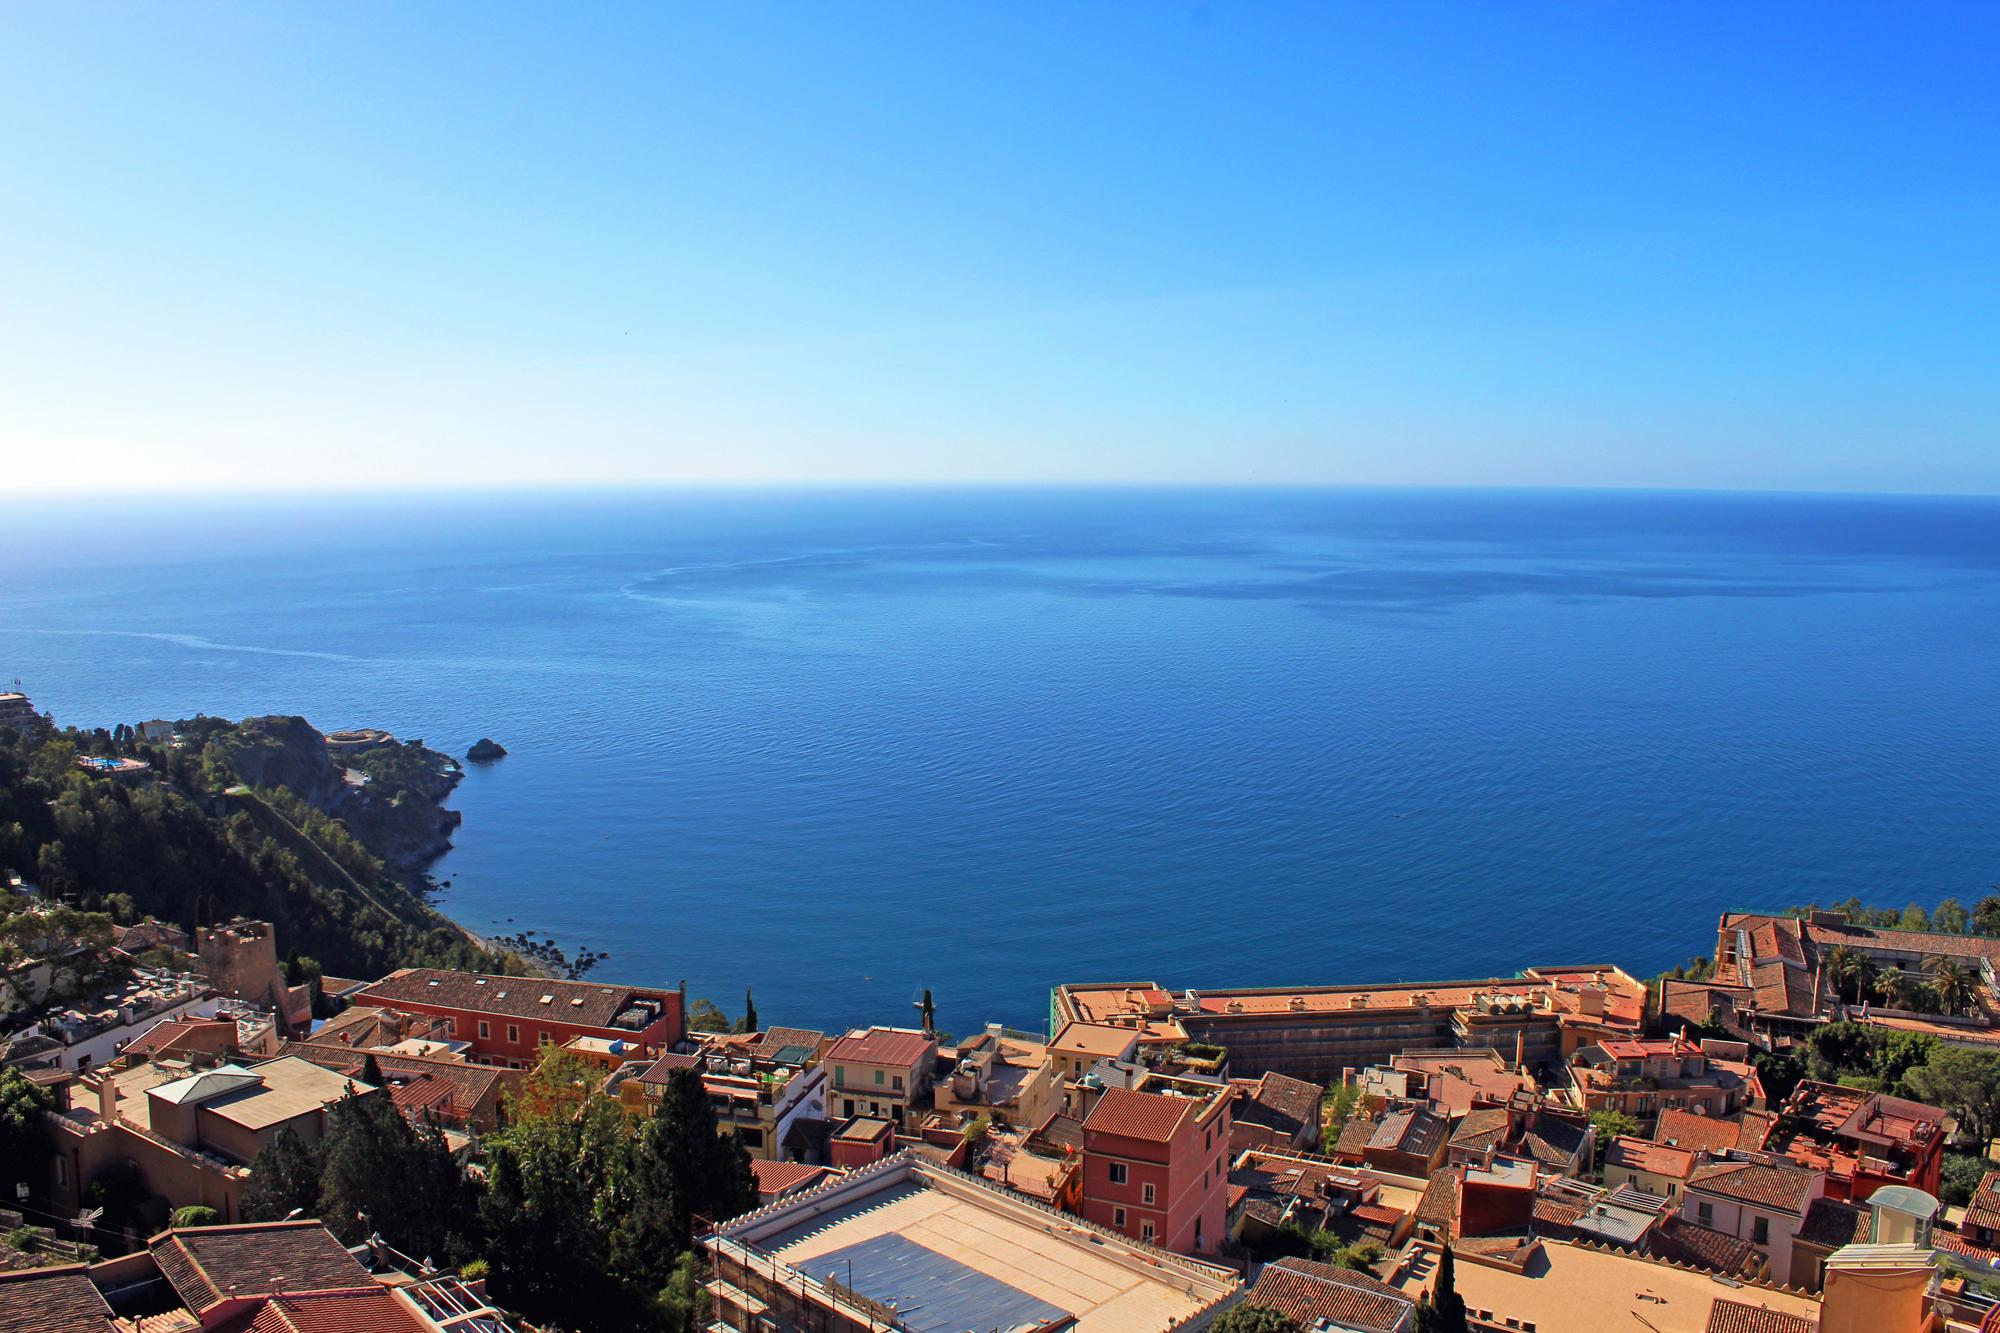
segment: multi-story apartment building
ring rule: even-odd
[[[1694,1166],[1681,1193],[1679,1213],[1683,1219],[1750,1243],[1768,1261],[1770,1273],[1791,1282],[1794,1269],[1793,1245],[1814,1202],[1824,1195],[1825,1176],[1777,1157],[1761,1154],[1738,1156]]]
[[[1748,1050],[1741,1043],[1710,1041],[1693,1043],[1677,1035],[1666,1039],[1603,1042],[1582,1048],[1570,1063],[1575,1096],[1585,1111],[1614,1110],[1647,1122],[1666,1110],[1690,1110],[1721,1118],[1764,1105],[1765,1095],[1758,1073],[1747,1061]]]
[[[1886,1185],[1907,1185],[1935,1196],[1939,1189],[1945,1138],[1946,1112],[1924,1104],[1839,1085],[1809,1080],[1801,1082],[1783,1104],[1765,1146],[1806,1168],[1826,1173],[1826,1197],[1859,1203]]]
[[[939,1045],[933,1035],[910,1029],[873,1027],[853,1030],[834,1041],[823,1059],[830,1079],[826,1091],[829,1116],[838,1123],[860,1116],[889,1120],[905,1131],[917,1128],[911,1107],[929,1105]]]
[[[1108,1089],[1100,1096],[1082,1125],[1082,1217],[1138,1240],[1186,1254],[1211,1253],[1226,1236],[1232,1090],[1222,1086],[1206,1096]]]
[[[1026,1130],[1036,1129],[1062,1106],[1062,1081],[1049,1046],[1028,1034],[1009,1031],[996,1024],[957,1046],[951,1072],[936,1082],[933,1091],[935,1111],[947,1117],[969,1117],[983,1114],[1002,1124]]]
[[[634,1114],[651,1114],[674,1068],[696,1068],[714,1109],[719,1130],[736,1133],[754,1160],[772,1162],[815,1161],[824,1150],[823,1132],[814,1132],[827,1116],[825,1093],[827,1077],[821,1056],[828,1042],[824,1034],[813,1030],[774,1027],[752,1034],[698,1034],[694,1053],[669,1052],[652,1061],[631,1063],[616,1073],[606,1089]]]
[[[1135,1032],[1140,1047],[1181,1045],[1191,1041],[1227,1048],[1230,1072],[1243,1078],[1274,1072],[1325,1085],[1349,1071],[1385,1064],[1407,1051],[1458,1048],[1493,1048],[1528,1069],[1559,1065],[1584,1044],[1640,1036],[1646,1004],[1645,984],[1612,965],[1531,968],[1512,978],[1398,984],[1171,991],[1151,982],[1059,986],[1051,995],[1051,1031],[1076,1023]]]
[[[428,968],[402,969],[354,994],[353,1003],[442,1018],[448,1036],[465,1044],[468,1060],[525,1070],[537,1064],[545,1047],[562,1045],[577,1037],[595,1037],[614,1044],[623,1059],[671,1049],[684,1036],[684,998],[677,992],[594,982],[484,975]]]

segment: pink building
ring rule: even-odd
[[[1225,1239],[1231,1093],[1225,1087],[1206,1097],[1143,1092],[1114,1088],[1105,1090],[1082,1124],[1083,1173],[1081,1214],[1086,1220],[1183,1254],[1210,1253]]]

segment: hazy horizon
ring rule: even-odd
[[[2000,493],[2000,175],[1989,152],[2000,104],[1986,54],[2000,44],[2000,11],[1984,6],[1383,8],[1206,7],[555,10],[363,4],[327,7],[16,6],[6,14],[0,76],[8,207],[0,221],[0,437],[9,493],[380,491],[639,485],[1434,485],[1940,495]]]

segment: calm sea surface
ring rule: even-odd
[[[1643,974],[1709,948],[1718,910],[1860,896],[1894,904],[1981,895],[2000,871],[2000,502],[1751,496],[1347,491],[717,493],[598,496],[15,506],[0,533],[0,668],[66,723],[297,711],[325,727],[377,725],[456,751],[489,734],[514,753],[466,780],[444,907],[476,930],[537,930],[611,952],[601,976],[688,985],[736,1010],[749,983],[767,1023],[907,1022],[915,990],[934,986],[945,1028],[1041,1023],[1050,984],[1073,979],[1279,984],[1481,975],[1539,962],[1615,961]]]

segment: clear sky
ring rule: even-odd
[[[2000,491],[2000,6],[1933,4],[799,4],[37,4],[12,0],[0,21],[0,489],[374,487],[638,481],[1286,481]]]

